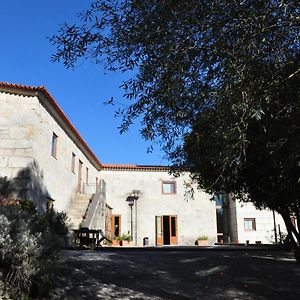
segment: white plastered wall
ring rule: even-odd
[[[275,243],[274,224],[273,212],[267,209],[263,210],[259,210],[251,203],[244,203],[237,201],[231,200],[230,207],[230,215],[232,227],[232,242],[245,243],[248,241],[253,244],[259,241],[265,244]],[[276,228],[278,236],[278,242],[279,240],[279,228],[282,233],[286,233],[286,228],[284,222],[282,218],[279,214],[275,213],[275,218]],[[244,220],[249,218],[254,218],[255,220],[256,230],[246,230],[244,224]]]
[[[149,238],[149,245],[155,245],[155,216],[172,215],[177,215],[178,231],[178,245],[194,245],[195,240],[202,235],[207,235],[211,244],[216,241],[216,219],[215,202],[210,200],[211,196],[201,191],[195,190],[194,199],[186,199],[185,194],[184,180],[188,180],[188,176],[184,174],[175,179],[177,192],[176,194],[162,194],[162,181],[169,181],[173,179],[167,172],[147,171],[109,171],[105,170],[100,172],[100,177],[106,181],[106,195],[107,203],[113,208],[112,213],[117,215],[121,215],[121,229],[122,233],[126,233],[130,231],[130,209],[126,200],[127,196],[131,195],[133,190],[140,190],[141,194],[137,202],[137,245],[142,245],[144,236]],[[135,233],[135,207],[133,207],[133,230]]]

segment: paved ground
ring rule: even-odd
[[[132,249],[102,249],[95,251],[65,251],[54,279],[54,291],[51,299],[178,299],[182,300],[189,299],[300,299],[300,265],[295,262],[291,253],[278,251],[256,250],[201,250],[191,249],[169,249],[165,251],[150,249],[146,251],[140,251]]]

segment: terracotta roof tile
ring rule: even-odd
[[[161,171],[160,172],[170,171],[171,169],[171,167],[167,166],[163,166],[145,165],[125,164],[102,164],[102,170],[119,171],[140,171],[157,172]]]

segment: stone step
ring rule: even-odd
[[[88,204],[84,204],[86,205],[73,205],[69,208],[69,212],[71,211],[82,210],[86,210],[86,209],[88,206]]]
[[[77,229],[79,225],[83,220],[83,217],[89,204],[90,200],[92,197],[92,195],[88,195],[77,193],[74,198],[68,210],[68,215],[70,219],[70,227],[73,229]]]

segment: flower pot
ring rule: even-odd
[[[120,241],[116,240],[112,240],[112,246],[120,246]]]
[[[209,244],[208,240],[197,240],[196,242],[198,246],[208,246]]]

